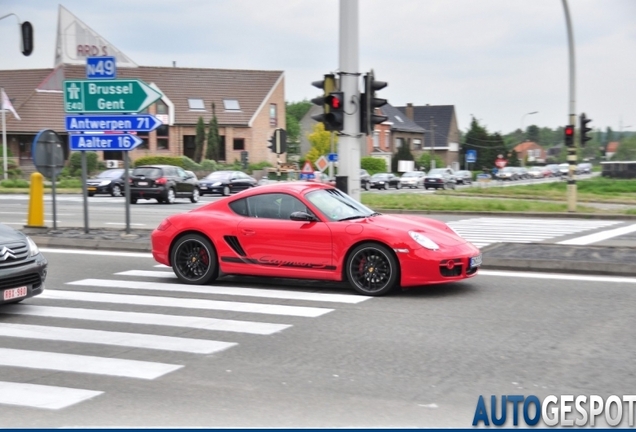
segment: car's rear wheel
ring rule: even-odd
[[[89,197],[93,197],[95,194],[96,193],[89,192],[88,195]]]
[[[199,192],[198,188],[195,187],[193,191],[192,195],[190,198],[191,202],[193,203],[197,203],[199,200]]]
[[[230,187],[226,185],[226,186],[223,187],[222,191],[222,195],[225,196],[229,196],[230,194]]]
[[[179,239],[173,247],[171,253],[171,265],[175,274],[180,281],[187,284],[197,284],[201,285],[209,283],[217,278],[219,271],[216,251],[210,241],[200,234],[189,234]]]
[[[114,197],[121,197],[122,195],[121,187],[118,185],[113,185],[111,191],[111,195]]]
[[[136,204],[137,202],[137,198],[133,197],[131,197],[130,196],[129,201],[132,204]]]
[[[169,188],[166,192],[166,194],[164,198],[164,202],[167,204],[173,204],[175,201],[176,197],[175,192],[173,188]]]
[[[398,263],[392,252],[385,246],[375,243],[364,243],[357,246],[350,254],[347,260],[346,267],[346,275],[349,282],[358,293],[371,296],[380,296],[386,294],[395,288],[398,280],[399,272]]]
[[[400,182],[399,181],[396,185],[396,189],[399,189],[397,190],[401,189],[402,186]]]

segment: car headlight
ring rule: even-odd
[[[216,182],[211,185],[213,186],[219,186],[223,183],[220,182]]]
[[[26,237],[29,249],[29,256],[34,256],[38,254],[39,253],[39,249],[36,244],[29,236]]]
[[[109,180],[105,180],[100,182],[99,186],[106,186],[110,184],[112,182]]]
[[[425,248],[431,250],[435,250],[439,249],[439,245],[438,245],[433,241],[424,235],[418,232],[414,231],[409,231],[409,234],[413,240],[414,240],[419,244]]]

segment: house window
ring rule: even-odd
[[[401,148],[404,144],[404,138],[396,138],[395,141],[395,145],[396,149]]]
[[[378,131],[374,131],[373,136],[373,145],[374,149],[379,149],[380,145],[379,138],[379,133]]]
[[[233,150],[245,150],[245,143],[243,138],[234,138],[233,141]]]
[[[195,98],[189,98],[188,101],[189,109],[193,111],[205,111],[205,107],[203,99]]]
[[[168,126],[166,125],[162,125],[156,130],[157,138],[157,149],[160,150],[169,150],[169,133]]]
[[[422,141],[419,139],[413,139],[413,150],[422,150]]]
[[[137,137],[141,139],[142,139],[143,143],[138,146],[137,149],[149,150],[149,138],[147,134],[147,133],[144,135],[138,134]]]
[[[277,105],[275,104],[270,104],[269,116],[270,122],[270,127],[277,127]]]
[[[241,109],[238,100],[234,99],[225,99],[223,100],[224,108],[227,111],[240,111]]]

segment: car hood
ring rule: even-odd
[[[384,214],[364,219],[356,220],[356,222],[366,224],[365,228],[374,229],[394,232],[398,230],[408,236],[408,231],[412,230],[422,233],[441,246],[455,246],[461,244],[465,244],[467,241],[456,234],[443,222],[416,215],[408,215],[396,216]]]
[[[15,230],[5,225],[0,224],[0,244],[18,241],[25,241],[25,235],[21,232]]]

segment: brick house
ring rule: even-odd
[[[545,163],[547,156],[547,152],[543,147],[536,143],[532,141],[526,141],[519,144],[512,149],[517,153],[517,155],[520,161],[534,164],[535,163]]]

